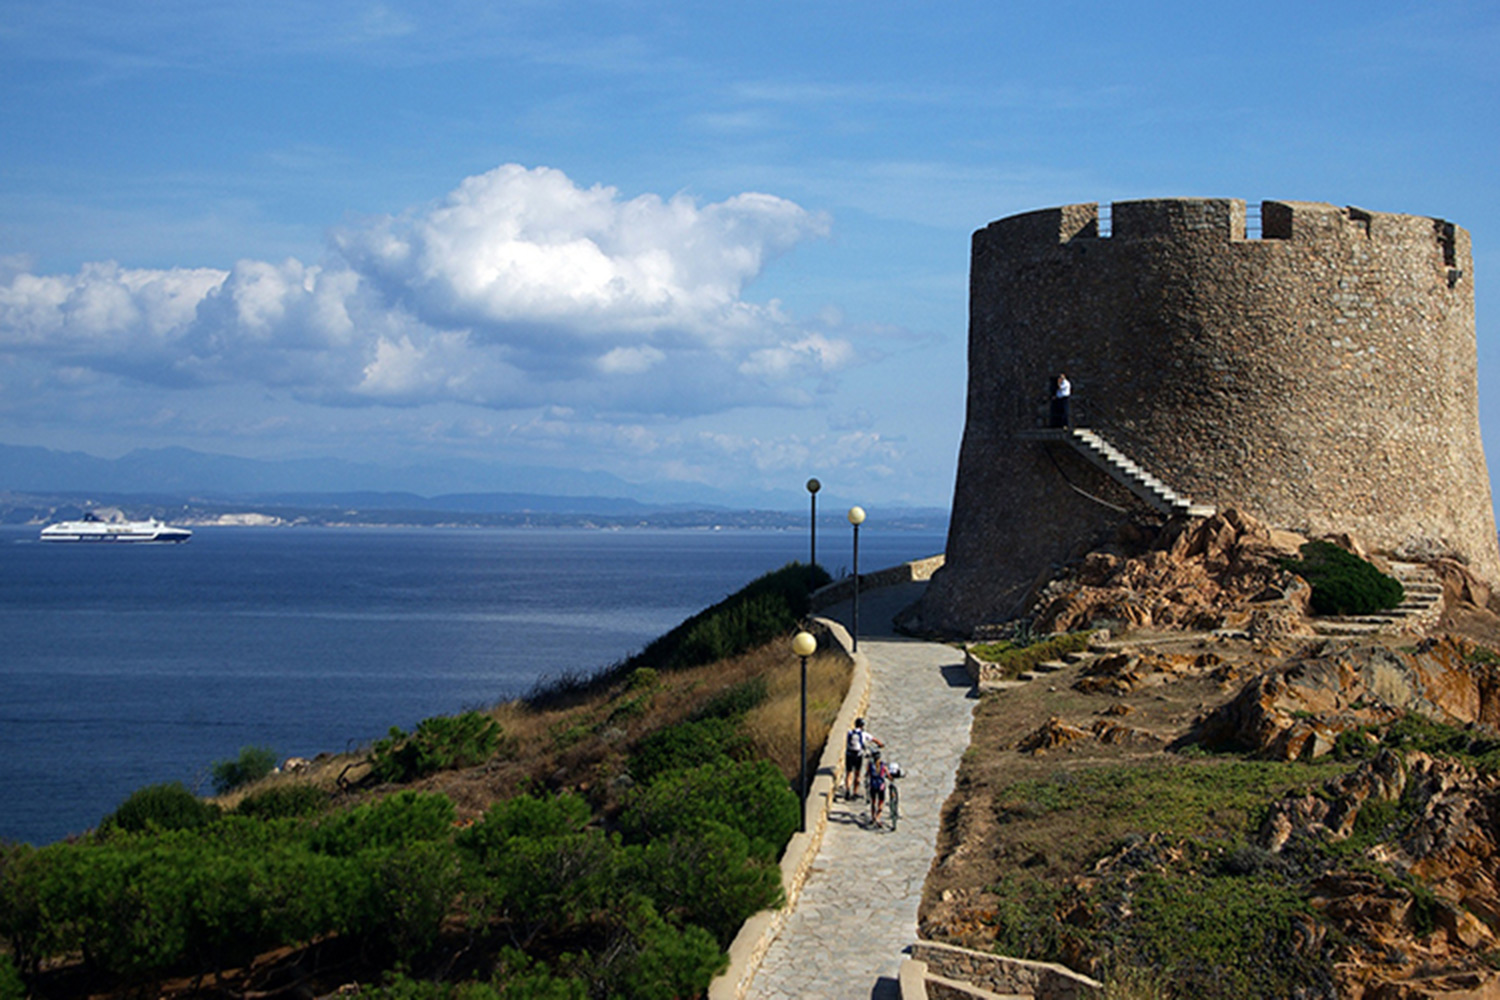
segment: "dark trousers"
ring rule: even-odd
[[[1066,428],[1071,426],[1070,405],[1070,397],[1054,397],[1051,402],[1051,426],[1055,428]]]

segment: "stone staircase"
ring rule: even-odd
[[[1312,627],[1317,634],[1327,636],[1354,636],[1407,631],[1422,631],[1436,624],[1441,615],[1443,591],[1442,583],[1434,571],[1423,564],[1391,562],[1391,573],[1402,583],[1406,598],[1395,608],[1360,616],[1330,616],[1313,618]]]
[[[1145,470],[1096,432],[1085,428],[1055,428],[1020,432],[1018,436],[1029,440],[1057,441],[1069,444],[1085,458],[1127,489],[1154,510],[1165,516],[1211,517],[1217,512],[1213,506],[1198,504],[1176,492],[1155,476]]]

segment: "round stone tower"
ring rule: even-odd
[[[1468,232],[1442,220],[1299,202],[1263,202],[1259,236],[1247,236],[1245,202],[1231,199],[1163,199],[1115,203],[1104,227],[1096,204],[1069,205],[1002,219],[975,233],[972,246],[968,401],[945,567],[933,580],[919,610],[924,626],[955,633],[1018,615],[1029,586],[1145,510],[1140,489],[1129,491],[1065,431],[1046,431],[1050,380],[1065,372],[1073,386],[1072,423],[1090,430],[1177,496],[1179,516],[1192,505],[1238,506],[1274,525],[1313,535],[1350,530],[1377,551],[1416,558],[1455,554],[1485,579],[1500,582],[1500,558],[1478,423],[1471,249]]]

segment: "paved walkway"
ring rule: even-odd
[[[920,596],[924,583],[872,591],[861,596],[859,653],[867,658],[872,672],[872,695],[866,718],[868,731],[885,742],[887,759],[899,763],[907,776],[900,779],[901,813],[897,831],[868,828],[868,803],[834,801],[824,842],[796,906],[751,983],[747,996],[764,1000],[815,998],[831,1000],[883,1000],[898,997],[897,976],[904,950],[916,939],[918,907],[925,878],[934,857],[941,807],[953,788],[958,761],[968,745],[974,705],[961,653],[951,647],[894,636],[889,624],[893,615]],[[850,605],[842,604],[823,613],[848,625]]]

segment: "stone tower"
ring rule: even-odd
[[[1041,440],[1049,379],[1064,371],[1074,386],[1073,424],[1091,428],[1153,475],[1195,503],[1240,507],[1272,524],[1312,534],[1351,530],[1376,550],[1412,557],[1454,554],[1489,581],[1500,582],[1500,557],[1478,424],[1472,262],[1468,232],[1442,220],[1299,202],[1263,202],[1260,235],[1247,237],[1245,202],[1231,199],[1163,199],[1114,203],[1106,227],[1095,204],[1068,205],[1002,219],[975,233],[972,244],[968,399],[947,554],[919,609],[924,626],[957,633],[1017,615],[1030,585],[1140,513],[1140,502],[1059,440]]]

